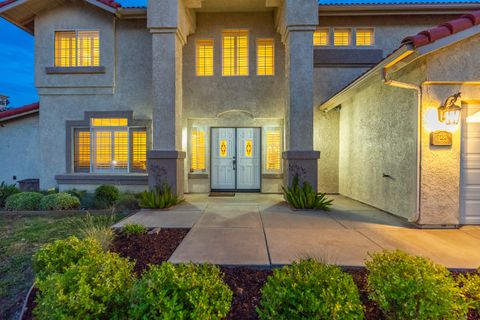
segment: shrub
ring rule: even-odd
[[[79,229],[80,233],[84,238],[88,238],[96,240],[101,246],[104,251],[107,251],[110,247],[115,237],[115,233],[111,227],[115,220],[115,216],[113,213],[109,216],[103,215],[93,216],[88,212],[84,219],[83,218]]]
[[[477,272],[472,274],[465,274],[459,275],[458,280],[459,284],[461,285],[461,289],[464,296],[467,300],[470,309],[475,309],[480,311],[480,267]]]
[[[67,210],[78,209],[80,206],[80,201],[78,198],[67,193],[54,193],[56,194],[51,194],[44,197],[42,199],[39,206],[40,210]]]
[[[72,190],[68,190],[64,192],[67,193],[73,196],[78,198],[81,201],[86,195],[87,193],[88,192],[75,189],[70,189]]]
[[[171,187],[167,184],[165,184],[161,187],[157,187],[154,191],[149,191],[143,192],[140,196],[140,205],[142,208],[157,209],[163,209],[168,208],[178,203],[178,197],[172,193]]]
[[[35,211],[39,209],[39,204],[43,197],[42,193],[32,192],[23,192],[21,193],[17,193],[10,196],[6,199],[5,206],[6,210],[19,211]]]
[[[153,266],[144,275],[134,288],[132,296],[132,304],[128,319],[222,319],[229,313],[232,300],[232,292],[223,281],[223,276],[218,267],[210,265],[204,265],[182,264],[175,266],[169,263],[165,263],[159,266]]]
[[[317,193],[313,188],[308,182],[304,182],[302,187],[299,186],[299,180],[298,175],[295,175],[291,187],[286,188],[282,187],[285,199],[295,208],[300,209],[315,209],[328,211],[332,204],[333,200],[327,198],[325,194]]]
[[[119,198],[120,193],[117,187],[110,185],[102,185],[95,189],[95,200],[98,202],[102,202],[106,204],[109,207],[113,206],[113,205]]]
[[[132,235],[146,234],[147,233],[147,229],[142,225],[138,224],[126,224],[122,229],[123,233],[128,237]]]
[[[71,266],[77,263],[81,259],[86,256],[96,255],[103,252],[99,243],[93,239],[79,240],[76,236],[72,236],[64,240],[58,240],[46,245],[36,252],[33,258],[33,267],[36,273],[38,279],[42,280],[55,273],[62,273]]]
[[[124,319],[128,310],[130,291],[134,283],[133,270],[134,263],[127,260],[114,253],[106,253],[88,255],[69,267],[62,273],[55,273],[36,283],[39,292],[36,299],[37,305],[34,310],[34,316],[38,319]]]
[[[413,319],[417,320],[428,319],[466,319],[467,306],[465,300],[462,296],[460,290],[446,268],[436,264],[428,259],[409,255],[403,252],[397,251],[384,251],[371,255],[372,259],[366,262],[368,273],[368,285],[371,292],[369,297],[375,302],[389,319]]]
[[[262,295],[260,305],[257,309],[260,319],[363,319],[363,307],[359,297],[358,290],[351,275],[343,272],[339,267],[327,265],[313,260],[305,260],[274,271],[273,275],[269,277],[261,291]]]
[[[139,200],[132,194],[121,194],[118,200],[116,201],[115,205],[116,209],[121,211],[126,210],[136,210],[140,208]]]
[[[20,192],[20,190],[14,185],[8,185],[3,182],[0,185],[0,208],[6,207],[5,206],[5,202],[8,197],[12,195]]]

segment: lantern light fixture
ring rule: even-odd
[[[456,104],[457,100],[461,97],[461,93],[459,92],[447,98],[444,104],[438,108],[438,115],[439,121],[448,125],[458,125],[460,121],[461,108],[462,107]]]

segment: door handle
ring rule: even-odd
[[[233,164],[233,169],[235,172],[236,168],[236,159],[237,158],[233,157],[232,166]]]

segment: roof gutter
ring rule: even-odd
[[[1,122],[5,122],[19,118],[24,117],[32,114],[39,113],[39,110],[37,109],[18,114],[15,114],[8,117],[0,118],[0,124]]]

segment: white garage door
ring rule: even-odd
[[[462,191],[462,223],[467,224],[480,224],[480,105],[469,105],[463,110],[464,120],[462,128]]]

